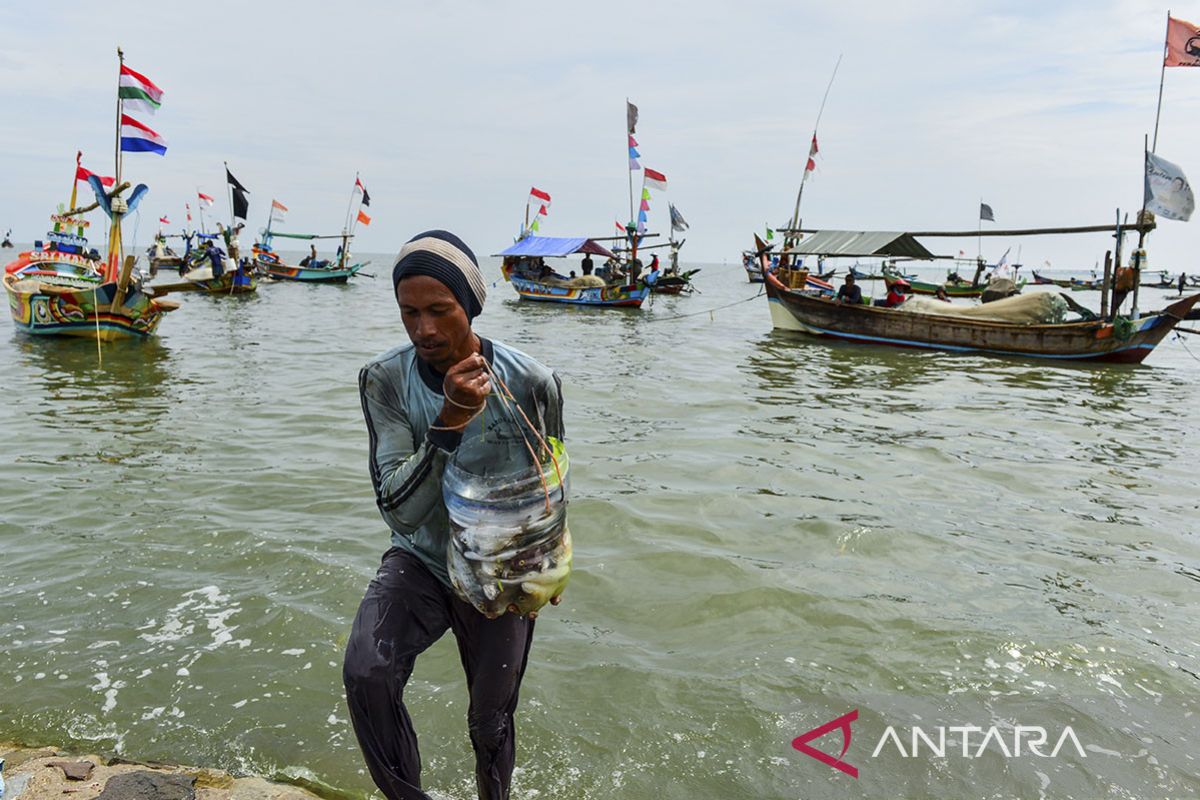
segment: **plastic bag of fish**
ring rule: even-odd
[[[477,475],[451,460],[446,466],[441,487],[451,523],[446,562],[451,582],[459,597],[490,618],[497,618],[513,605],[521,615],[536,611],[563,592],[571,571],[572,545],[566,515],[569,490],[569,459],[561,440],[546,438],[550,452],[545,454],[540,465],[505,475]]]

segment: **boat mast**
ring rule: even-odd
[[[1167,56],[1169,52],[1170,18],[1170,10],[1167,11],[1166,31],[1164,38],[1164,45],[1162,63],[1160,75],[1160,84],[1154,132],[1154,138],[1151,153],[1156,152],[1157,139],[1161,109],[1165,76],[1165,69]]]
[[[799,214],[803,192],[809,171],[807,167],[808,161],[806,160],[791,222],[790,228],[796,230],[800,228],[800,221]],[[842,54],[840,54],[823,97],[813,131],[813,141],[815,141],[819,124],[828,96],[833,84],[839,66],[842,59]],[[784,250],[791,246],[795,241],[790,234],[785,237]]]
[[[115,171],[114,193],[111,202],[111,219],[109,237],[108,257],[104,277],[104,283],[117,281],[121,263],[122,250],[121,231],[121,221],[125,202],[116,194],[121,187],[122,176],[121,124],[123,113],[123,102],[119,91],[121,72],[123,68],[123,51],[118,46],[118,86],[115,121],[115,145],[114,149]],[[118,298],[114,295],[113,304],[118,303]]]
[[[354,197],[359,181],[359,174],[356,170],[356,179],[355,184],[352,188],[350,197],[348,201],[348,205],[347,212],[343,229],[343,234],[345,234],[351,229],[351,215],[354,202]]]
[[[235,221],[233,205],[233,196],[232,185],[229,181],[230,171],[229,171],[227,162],[223,162],[227,175],[226,179],[227,191],[229,197],[230,219],[230,225],[229,229],[231,233],[235,225]]]

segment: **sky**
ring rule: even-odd
[[[1141,207],[1144,136],[1153,134],[1167,9],[1147,2],[714,2],[663,3],[357,2],[167,2],[126,8],[65,0],[54,4],[0,4],[0,227],[24,243],[41,237],[56,205],[68,199],[76,149],[89,169],[112,175],[118,45],[131,66],[164,89],[163,109],[141,119],[169,142],[166,157],[133,153],[125,158],[124,177],[149,185],[136,236],[144,244],[164,213],[177,228],[199,189],[219,199],[213,211],[228,219],[223,162],[251,192],[250,230],[263,227],[273,197],[289,207],[284,231],[339,233],[357,172],[370,192],[372,224],[358,229],[357,252],[392,253],[417,232],[441,227],[459,234],[481,257],[503,250],[520,230],[531,185],[553,195],[543,235],[610,236],[630,216],[624,100],[638,105],[641,163],[667,175],[669,191],[652,193],[649,229],[666,234],[668,201],[690,222],[683,262],[736,262],[756,231],[784,224],[791,214],[821,101],[839,55],[842,59],[820,122],[818,167],[805,189],[801,214],[805,227],[865,230],[975,230],[981,200],[994,208],[997,229],[1102,224]],[[1167,69],[1157,152],[1200,182],[1200,69]],[[1090,270],[1112,244],[1110,235],[983,239],[983,255],[1059,270]],[[1162,220],[1148,242],[1150,268],[1198,271],[1195,224]],[[973,238],[930,242],[935,253],[975,253]],[[1200,21],[1199,8],[1174,8],[1175,16]]]

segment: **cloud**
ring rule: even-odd
[[[392,252],[414,231],[442,226],[459,232],[480,252],[496,252],[509,242],[520,226],[529,185],[545,187],[556,199],[543,233],[604,235],[630,212],[622,115],[626,96],[639,105],[642,162],[669,175],[670,191],[651,202],[651,228],[665,226],[668,199],[692,222],[685,258],[700,261],[734,260],[765,220],[778,225],[790,214],[822,94],[839,53],[844,57],[822,121],[820,169],[805,191],[803,216],[810,225],[862,228],[971,228],[982,196],[1005,227],[1098,223],[1141,204],[1141,138],[1153,129],[1164,21],[1162,9],[1145,2],[984,4],[727,2],[517,5],[501,3],[414,4],[369,1],[336,8],[317,2],[169,4],[114,18],[105,7],[77,2],[0,11],[8,43],[0,64],[0,161],[7,189],[0,198],[0,224],[25,241],[41,234],[51,208],[65,199],[76,148],[95,169],[111,172],[116,45],[167,92],[162,111],[149,122],[171,144],[167,157],[129,156],[126,174],[151,186],[145,213],[181,219],[198,186],[223,199],[223,160],[251,191],[251,229],[263,225],[272,196],[289,205],[288,229],[321,232],[340,230],[356,171],[371,189],[373,225],[361,230],[357,250]],[[1200,70],[1169,70],[1158,150],[1189,171],[1190,133],[1200,121]],[[1031,243],[1027,261],[1091,265],[1111,243],[1104,236]],[[1184,223],[1166,223],[1152,238],[1152,266],[1185,266],[1192,245]]]

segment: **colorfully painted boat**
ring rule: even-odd
[[[82,168],[78,153],[68,210],[52,216],[54,227],[42,245],[21,254],[5,268],[3,280],[14,323],[19,330],[36,335],[88,336],[102,341],[149,336],[155,332],[164,314],[177,308],[179,304],[142,289],[140,276],[134,274],[135,256],[124,256],[121,219],[134,211],[149,189],[141,183],[123,197],[130,184],[121,180],[123,152],[166,152],[157,134],[124,113],[124,99],[118,90],[116,160],[116,177],[106,182],[115,187],[109,191],[101,177]],[[98,206],[110,219],[106,258],[88,247],[84,232],[89,224],[82,215]],[[76,207],[78,180],[86,180],[96,196],[96,202],[84,208]],[[121,77],[136,76],[140,85],[161,94],[147,79],[124,66],[123,53],[118,49]]]
[[[583,275],[573,280],[552,271],[544,263],[544,258],[562,258],[579,253],[602,256],[615,260],[616,256],[606,248],[587,238],[526,236],[496,256],[503,258],[502,273],[506,281],[511,283],[522,300],[603,307],[640,307],[651,291],[640,279],[636,284],[608,284],[594,275]]]
[[[175,301],[160,299],[142,289],[133,279],[133,256],[127,257],[120,269],[101,261],[95,251],[88,251],[83,232],[89,223],[80,216],[55,214],[53,218],[55,230],[49,232],[45,243],[39,248],[21,253],[6,266],[3,281],[8,296],[11,315],[18,330],[35,335],[59,335],[97,338],[104,342],[120,338],[149,336],[154,333],[164,314],[179,307]],[[115,213],[112,229],[119,248],[119,213]]]
[[[254,265],[257,270],[273,279],[314,283],[344,283],[364,268],[369,262],[348,263],[348,242],[350,235],[323,236],[303,234],[272,233],[268,231],[261,242],[253,245],[252,250]],[[336,238],[343,239],[343,245],[339,251],[336,262],[308,258],[295,265],[287,264],[277,252],[271,248],[272,238],[282,238],[308,240]]]

